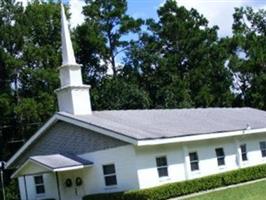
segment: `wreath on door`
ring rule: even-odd
[[[82,178],[81,177],[77,177],[76,180],[76,186],[81,186],[83,182],[82,183]]]
[[[69,177],[68,179],[66,179],[65,183],[66,187],[71,187],[72,185],[72,181]]]

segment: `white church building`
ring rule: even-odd
[[[92,111],[90,101],[89,86],[83,85],[80,66],[76,63],[64,10],[62,5],[62,50],[63,62],[60,68],[61,87],[56,90],[59,106],[59,112],[55,113],[22,147],[7,163],[7,168],[16,170],[11,178],[18,178],[21,200],[47,199],[66,200],[81,200],[84,195],[99,193],[107,193],[148,188],[168,183],[187,180],[255,165],[266,163],[266,112],[250,108],[222,108],[188,109],[133,110],[109,111]]]

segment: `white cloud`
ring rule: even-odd
[[[78,25],[82,24],[84,21],[84,15],[82,13],[82,8],[85,4],[86,3],[82,0],[69,0],[70,9],[71,15],[70,23],[72,28],[77,26]]]
[[[219,36],[226,36],[232,34],[231,27],[232,29],[233,18],[232,16],[234,12],[234,8],[236,7],[247,6],[251,6],[256,9],[265,7],[266,6],[266,2],[262,3],[262,1],[246,0],[176,0],[178,4],[178,5],[182,5],[186,7],[188,9],[194,8],[198,10],[198,12],[202,14],[209,20],[209,24],[212,26],[214,25],[218,25],[220,29],[218,33],[219,33]],[[162,5],[161,3],[160,6]]]

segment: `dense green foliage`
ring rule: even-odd
[[[15,179],[11,181],[8,186],[5,187],[5,196],[6,200],[18,200],[20,199],[19,192],[18,184],[17,179],[16,181]],[[3,200],[2,191],[0,188],[0,200]]]
[[[83,198],[85,200],[146,200],[166,200],[170,198],[176,197],[189,194],[207,190],[230,185],[244,182],[266,177],[266,165],[260,165],[258,166],[241,169],[220,174],[187,181],[168,184],[161,186],[148,189],[141,190],[135,191],[130,191],[122,193],[104,194],[89,195]]]
[[[175,1],[168,1],[158,10],[159,22],[150,19],[146,21],[147,32],[140,33],[140,40],[132,45],[128,52],[128,56],[126,64],[125,74],[136,81],[143,90],[147,91],[152,102],[151,107],[156,108],[172,108],[222,106],[230,106],[233,98],[230,88],[232,81],[230,70],[224,67],[227,57],[227,53],[221,44],[217,36],[217,27],[208,27],[208,21],[194,9],[187,10],[183,7],[178,7]]]
[[[197,196],[192,198],[188,198],[188,200],[234,200],[238,199],[245,200],[264,200],[266,195],[265,186],[266,188],[266,181],[264,180],[265,181],[260,181],[258,182],[245,185],[233,188],[229,188],[225,190],[218,191],[209,193],[202,195]]]
[[[56,99],[53,91],[57,88],[59,83],[57,69],[60,64],[60,7],[56,4],[50,3],[42,4],[37,1],[32,2],[24,10],[21,4],[17,3],[13,0],[2,0],[0,6],[0,15],[2,16],[0,20],[0,55],[1,59],[0,64],[0,103],[1,120],[0,127],[0,160],[5,160],[16,151],[17,148],[23,144],[41,124],[51,116],[56,109]]]
[[[87,47],[81,49],[80,55],[83,59],[82,58],[82,63],[90,64],[91,60],[86,53],[89,48],[97,54],[98,52],[98,57],[94,57],[97,59],[99,64],[105,66],[105,70],[109,65],[112,71],[114,77],[116,76],[122,66],[120,66],[116,59],[128,46],[129,44],[128,40],[124,39],[123,37],[130,33],[135,33],[140,31],[140,27],[142,23],[141,19],[136,20],[126,14],[127,6],[126,0],[108,0],[110,1],[102,0],[95,1],[93,0],[86,0],[87,5],[84,7],[83,12],[86,19],[85,23],[77,28],[78,32],[76,33],[80,33],[79,30],[82,29],[88,33],[84,39],[83,31],[77,36],[84,41],[77,40],[80,41],[79,46],[86,45]],[[95,45],[91,47],[87,46],[89,42]],[[92,63],[92,67],[96,63]]]
[[[229,65],[230,68],[239,79],[239,83],[235,85],[235,86],[239,93],[236,97],[235,101],[235,105],[246,106],[250,106],[262,109],[266,109],[266,96],[265,92],[266,76],[266,50],[265,52],[266,44],[266,29],[265,25],[266,15],[266,10],[260,10],[255,12],[252,8],[248,7],[246,8],[237,8],[234,15],[233,36],[229,38],[228,47],[229,52],[230,50]]]

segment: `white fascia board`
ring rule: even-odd
[[[79,166],[66,167],[54,169],[53,172],[57,172],[68,171],[80,169],[82,169],[86,167],[90,167],[93,165],[85,165],[87,166],[83,165],[79,165]]]
[[[22,164],[22,166],[15,171],[11,176],[12,180],[14,178],[17,178],[17,175],[21,170],[22,169],[29,163],[29,160],[26,161],[26,162]]]
[[[181,137],[177,137],[161,139],[140,140],[139,140],[136,146],[142,146],[155,145],[173,143],[180,143],[196,141],[212,139],[215,139],[229,137],[242,135],[246,135],[258,133],[266,133],[266,128],[261,128],[263,129],[242,130],[238,131],[234,131],[219,133],[215,133],[198,135],[194,135]]]
[[[62,114],[57,114],[57,118],[60,120],[64,121],[68,123],[82,127],[86,129],[88,129],[104,135],[107,136],[123,141],[134,145],[137,145],[138,141],[134,139],[123,135],[107,129],[94,125],[84,122],[81,120],[69,117],[70,116],[65,116]]]
[[[57,118],[55,114],[54,116],[47,121],[31,138],[12,156],[8,161],[6,165],[6,168],[9,168],[10,164],[11,165],[27,148],[29,146],[46,130],[53,124],[57,121]]]

